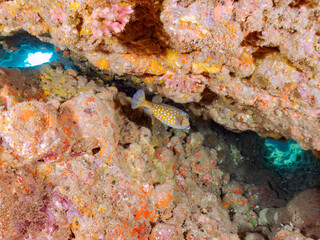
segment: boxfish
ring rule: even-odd
[[[145,95],[144,91],[141,89],[134,94],[132,101],[132,107],[130,108],[135,109],[139,107],[145,107],[151,110],[152,114],[161,122],[166,126],[169,126],[173,128],[180,129],[190,129],[189,117],[188,114],[181,110],[175,107],[162,103],[155,103],[149,102],[145,99]]]

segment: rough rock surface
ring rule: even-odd
[[[120,92],[114,87],[105,87],[99,80],[79,75],[58,65],[51,64],[32,69],[16,70],[6,70],[2,72],[3,89],[11,89],[2,91],[0,165],[0,215],[0,234],[5,239],[98,239],[239,239],[287,239],[319,236],[319,211],[319,191],[308,190],[298,195],[288,203],[283,199],[279,198],[275,189],[278,180],[264,170],[248,176],[247,172],[253,172],[249,157],[258,158],[260,144],[251,145],[258,138],[239,142],[234,133],[228,133],[231,140],[227,142],[216,128],[202,122],[196,130],[165,130],[161,124],[138,109],[131,110],[131,98]],[[20,94],[28,81],[34,90],[27,94]],[[279,226],[292,222],[290,226],[279,230]],[[13,76],[16,81],[6,81]],[[40,83],[31,79],[41,79]],[[253,146],[248,152],[248,144]],[[11,96],[17,96],[13,102]],[[246,149],[246,156],[241,152]],[[237,172],[237,176],[230,179]]]
[[[12,239],[16,240],[21,239],[44,239],[43,237],[47,235],[55,239],[67,239],[70,235],[68,228],[68,222],[64,212],[61,208],[61,204],[67,204],[57,189],[54,189],[53,185],[45,183],[42,179],[34,179],[35,170],[31,168],[22,169],[15,171],[8,169],[6,170],[2,168],[0,171],[0,201],[1,205],[0,210],[0,236],[4,239]]]
[[[5,148],[23,162],[30,162],[42,159],[48,161],[53,160],[57,160],[59,157],[70,149],[69,139],[63,132],[57,118],[57,111],[51,105],[36,101],[31,101],[29,102],[24,102],[16,104],[1,114],[1,120],[0,124],[1,128],[2,143]]]
[[[76,238],[74,239],[182,239],[188,235],[188,239],[207,238],[238,239],[237,228],[230,220],[227,210],[222,208],[218,194],[222,185],[223,172],[216,167],[217,154],[214,149],[209,150],[202,146],[203,138],[200,133],[193,133],[185,140],[188,134],[180,130],[175,133],[164,132],[161,125],[161,142],[149,128],[138,124],[145,124],[140,119],[146,118],[146,115],[141,116],[134,122],[130,120],[138,111],[127,112],[130,107],[130,99],[113,88],[100,87],[91,81],[84,81],[83,76],[71,88],[78,89],[70,97],[62,95],[66,100],[50,95],[48,89],[57,94],[62,82],[58,78],[71,78],[70,71],[57,68],[51,77],[46,79],[50,87],[44,88],[39,83],[34,86],[47,102],[36,100],[25,101],[22,96],[17,103],[13,104],[9,97],[11,93],[7,92],[3,102],[2,119],[0,166],[0,200],[2,204],[0,211],[2,218],[0,222],[0,232],[4,239],[45,239],[49,238],[60,239]],[[17,85],[13,85],[12,90],[19,92],[25,79]],[[45,67],[39,67],[38,74],[42,76],[49,70]],[[19,74],[17,70],[7,70],[7,75],[11,72]]]
[[[319,13],[320,7],[318,1],[278,1],[264,0],[260,1],[248,0],[202,1],[198,0],[182,1],[175,0],[153,1],[136,1],[132,0],[120,1],[75,1],[71,0],[35,1],[14,1],[0,1],[0,34],[7,35],[23,29],[45,41],[49,41],[62,48],[69,48],[86,57],[99,68],[119,74],[128,74],[138,76],[135,80],[146,86],[152,91],[161,93],[177,102],[190,103],[189,107],[196,113],[212,119],[230,129],[237,131],[253,130],[264,136],[275,138],[291,138],[297,141],[305,148],[320,150],[320,135],[313,129],[320,129],[319,117],[320,111],[320,74]]]
[[[287,213],[291,221],[294,226],[303,230],[307,231],[308,228],[312,228],[316,226],[319,226],[320,222],[320,193],[319,189],[309,189],[299,194],[292,199],[288,204],[286,208]]]
[[[78,75],[76,71],[63,69],[62,65],[48,64],[30,70],[0,69],[0,238],[9,239],[186,239],[303,239],[320,238],[319,190],[312,189],[306,190],[287,202],[276,187],[281,180],[256,167],[254,160],[246,157],[242,150],[255,152],[249,156],[259,157],[259,143],[252,147],[250,141],[239,144],[238,138],[225,142],[210,125],[193,126],[190,131],[172,129],[165,131],[160,123],[149,117],[140,110],[130,110],[131,98],[113,87],[106,87],[100,79]],[[128,78],[152,92],[157,92],[177,102],[184,103],[197,115],[212,119],[235,131],[253,130],[264,136],[275,138],[285,137],[294,139],[306,148],[320,149],[320,136],[316,130],[320,129],[319,70],[319,1],[245,0],[206,1],[194,0],[182,1],[172,0],[156,1],[52,0],[8,1],[0,0],[0,34],[12,34],[22,29],[62,48],[69,48],[88,59],[104,73],[128,74]]]

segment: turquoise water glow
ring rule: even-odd
[[[304,150],[300,147],[298,143],[292,140],[285,142],[278,141],[269,139],[265,139],[265,145],[263,155],[267,167],[272,169],[280,173],[291,173],[295,172],[299,170],[311,170],[319,165],[319,161],[310,151]]]
[[[57,60],[57,57],[54,51],[53,46],[52,48],[42,49],[36,48],[35,46],[25,45],[21,45],[18,51],[7,51],[0,46],[1,57],[0,62],[0,66],[4,67],[5,68],[23,68],[35,66],[43,64],[52,61]]]

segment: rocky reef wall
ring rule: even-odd
[[[127,74],[150,91],[171,98],[174,102],[185,103],[198,115],[211,119],[234,131],[253,130],[261,135],[274,138],[290,138],[300,143],[303,148],[320,150],[320,136],[315,129],[320,129],[320,88],[320,67],[319,2],[314,0],[301,1],[291,0],[267,0],[259,1],[249,0],[201,1],[195,0],[181,1],[175,0],[153,1],[99,1],[79,1],[69,0],[31,1],[0,1],[0,34],[9,35],[23,29],[45,41],[48,41],[61,48],[68,48],[84,56],[101,70],[118,74]]]
[[[309,189],[297,195],[293,190],[288,194],[281,187],[281,177],[258,166],[264,141],[253,133],[241,136],[215,127],[209,122],[198,120],[198,124],[190,130],[165,129],[158,120],[150,118],[142,110],[131,110],[131,97],[113,87],[108,87],[99,79],[80,75],[56,62],[35,68],[19,69],[0,69],[1,93],[0,133],[1,137],[0,160],[0,237],[9,240],[34,239],[40,240],[47,239],[108,239],[194,240],[199,239],[218,240],[287,239],[310,240],[315,237],[320,237],[320,195],[318,189]],[[320,182],[311,179],[306,184],[310,187]]]
[[[164,0],[158,1],[48,0],[0,0],[0,40],[5,51],[17,51],[17,42],[24,41],[24,31],[54,45],[59,54],[65,55],[64,62],[54,62],[37,67],[22,69],[0,69],[0,238],[9,240],[32,239],[113,239],[188,240],[207,239],[283,240],[288,239],[308,240],[320,238],[320,200],[318,172],[289,173],[281,176],[260,165],[264,140],[251,132],[239,136],[205,120],[212,120],[235,132],[251,130],[262,136],[274,139],[293,139],[306,149],[320,150],[320,55],[320,3],[315,0],[240,0],[236,1]],[[159,94],[151,101],[161,103],[161,96],[183,105],[190,114],[191,130],[165,129],[160,122],[141,109],[131,110],[132,94],[141,87],[149,94]],[[270,158],[285,157],[281,151],[273,151],[270,144],[266,153]],[[80,71],[70,68],[69,56]],[[13,34],[19,33],[19,38],[8,38]]]

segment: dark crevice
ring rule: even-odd
[[[68,238],[68,240],[75,239],[75,235],[73,231],[70,229],[70,234]]]
[[[149,54],[160,53],[164,48],[168,47],[166,43],[160,39],[168,39],[168,37],[163,37],[167,35],[163,28],[163,24],[160,19],[160,16],[162,4],[163,1],[158,1],[157,4],[149,5],[137,5],[134,9],[135,13],[131,20],[126,26],[123,32],[118,35],[120,41],[124,43],[130,50],[132,52],[140,52],[145,54]]]
[[[258,47],[260,42],[261,42],[261,38],[262,34],[260,31],[253,31],[255,32],[251,32],[245,36],[244,40],[242,41],[241,46],[246,46],[248,45],[254,47]]]
[[[211,103],[219,98],[219,96],[215,93],[211,91],[207,86],[202,93],[201,95],[202,97],[199,103],[201,105],[207,105],[211,104]]]
[[[76,18],[78,22],[77,21],[76,28],[78,32],[81,32],[82,26],[84,22],[82,17],[81,16],[77,16]]]
[[[261,59],[265,58],[266,54],[270,54],[278,52],[280,52],[279,48],[277,47],[261,47],[259,48],[252,54],[255,60],[256,59]]]
[[[308,5],[309,3],[305,0],[293,0],[289,5],[289,7],[294,8],[298,8],[304,5]]]
[[[238,232],[238,235],[240,239],[245,239],[247,233],[245,232]]]
[[[122,144],[122,146],[124,149],[128,149],[131,144],[132,143],[124,143],[126,144]]]
[[[92,149],[92,154],[95,155],[99,153],[101,149],[101,147],[97,147]]]
[[[231,209],[229,212],[229,217],[232,222],[235,215],[235,212]]]

